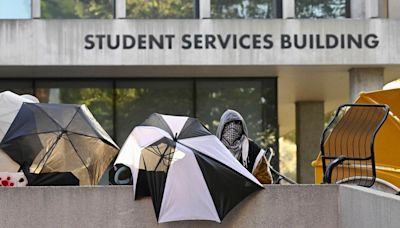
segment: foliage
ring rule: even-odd
[[[113,4],[114,0],[41,0],[41,9],[43,18],[70,18],[75,19],[79,18],[84,19],[92,18],[105,19],[109,19],[113,18]],[[179,19],[186,18],[194,18],[194,11],[195,9],[193,0],[127,0],[126,5],[128,18],[149,19],[154,19],[175,18]],[[212,18],[255,18],[262,19],[274,17],[275,0],[211,0],[211,14]],[[296,0],[296,14],[298,18],[332,18],[345,17],[346,11],[346,0]]]
[[[178,19],[187,18],[194,18],[194,0],[127,0],[127,18],[151,19],[155,19],[174,18]]]
[[[60,91],[60,103],[85,104],[89,109],[97,120],[112,138],[113,136],[113,94],[112,89],[96,88],[61,88]]]
[[[279,152],[280,166],[280,172],[284,175],[293,180],[296,180],[296,158],[297,160],[296,153],[296,144],[290,140],[285,139],[284,137],[280,137],[279,140],[280,154]]]
[[[211,0],[211,17],[214,18],[260,18],[258,19],[273,18],[273,0],[215,0]]]
[[[59,18],[82,19],[94,18],[99,19],[109,19],[113,18],[113,0],[41,0],[41,12],[43,18]]]
[[[192,109],[193,105],[192,96],[192,90],[189,83],[181,82],[174,82],[163,82],[161,86],[158,82],[130,84],[128,88],[116,88],[116,121],[115,125],[118,129],[117,140],[120,144],[124,142],[126,138],[134,127],[142,122],[152,113],[160,113],[164,114],[189,116],[193,115]],[[185,86],[189,84],[189,88]]]
[[[346,0],[307,0],[309,1],[303,0],[296,0],[296,14],[298,18],[340,18],[346,16]]]

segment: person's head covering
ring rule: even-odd
[[[221,141],[222,133],[223,129],[226,124],[233,121],[239,121],[242,123],[243,131],[244,135],[248,136],[248,131],[247,126],[243,118],[240,113],[234,110],[229,109],[225,111],[221,117],[219,125],[217,129],[216,135]]]
[[[237,160],[241,161],[243,165],[247,168],[248,160],[248,154],[249,144],[247,136],[248,136],[248,131],[247,126],[242,116],[236,111],[228,109],[221,117],[220,123],[217,130],[216,135],[232,154]]]

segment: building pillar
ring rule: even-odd
[[[290,19],[295,18],[295,0],[282,0],[282,18],[285,19]]]
[[[352,103],[358,98],[360,92],[366,92],[375,90],[379,90],[383,88],[384,78],[384,68],[354,68],[349,70],[349,84],[350,88],[349,89],[350,93],[349,102]]]
[[[114,14],[115,19],[122,19],[126,18],[126,0],[115,0],[115,16]]]
[[[207,19],[211,18],[211,0],[199,0],[199,18],[202,19]]]
[[[388,17],[392,19],[400,19],[400,1],[398,0],[388,0],[387,8],[388,10]]]
[[[376,18],[386,18],[387,16],[387,0],[351,0],[350,3],[351,18],[357,19]]]
[[[350,14],[351,18],[358,19],[362,19],[366,18],[366,1],[364,0],[351,0],[350,3]]]
[[[324,126],[324,101],[297,101],[296,104],[296,133],[297,155],[297,183],[308,184],[314,183],[314,169],[311,165],[311,162],[316,159],[318,154],[320,150],[320,137],[322,133]]]
[[[40,19],[41,17],[41,0],[32,0],[31,3],[31,17],[34,19]]]

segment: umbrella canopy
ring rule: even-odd
[[[71,172],[78,178],[81,185],[90,185],[97,184],[102,175],[110,163],[118,153],[118,147],[98,123],[92,115],[85,105],[49,104],[44,104],[24,103],[18,113],[1,143],[3,150],[15,161],[23,167],[30,167],[29,172],[37,174],[60,172]]]
[[[160,223],[181,220],[210,220],[220,222],[231,209],[243,199],[253,192],[263,188],[253,175],[246,170],[230,153],[217,137],[213,135],[196,119],[187,117],[153,114],[139,126],[135,127],[122,148],[115,164],[123,164],[131,168],[133,179],[133,186],[135,198],[142,196],[151,195],[157,219]]]
[[[0,143],[5,135],[24,101],[30,103],[34,102],[38,103],[38,101],[35,101],[33,96],[24,95],[20,96],[12,92],[8,91],[0,92]],[[16,172],[20,166],[11,159],[0,149],[0,172]]]
[[[26,98],[28,97],[20,96],[10,91],[6,91],[1,93],[0,94],[0,141],[2,140],[14,119],[18,112],[21,106],[24,102],[31,103],[36,103],[31,99]]]

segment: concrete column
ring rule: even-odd
[[[400,19],[400,1],[398,0],[388,0],[388,17],[392,19]]]
[[[349,102],[352,103],[358,98],[360,92],[364,92],[382,89],[384,80],[384,68],[354,68],[349,70],[349,77],[350,95]]]
[[[31,13],[32,13],[31,17],[34,19],[40,19],[41,17],[41,9],[40,4],[41,6],[41,0],[32,0],[31,5],[32,3],[31,8]]]
[[[350,5],[351,3],[351,18],[359,19],[372,18],[386,18],[387,16],[387,0],[351,0]]]
[[[211,18],[211,0],[199,0],[199,19],[206,19]]]
[[[282,18],[285,19],[289,19],[294,18],[296,17],[295,12],[295,0],[282,0]]]
[[[296,133],[297,155],[297,183],[307,184],[314,183],[314,169],[311,165],[311,162],[316,159],[320,150],[319,142],[320,144],[320,137],[324,127],[324,101],[297,101],[296,104]]]
[[[115,0],[115,13],[114,17],[117,19],[122,19],[126,18],[126,0]]]
[[[364,19],[365,17],[366,11],[365,13],[366,5],[366,1],[364,0],[351,0],[350,3],[350,13],[351,18],[356,19]]]
[[[380,17],[379,4],[380,0],[366,0],[366,18],[378,18]]]

